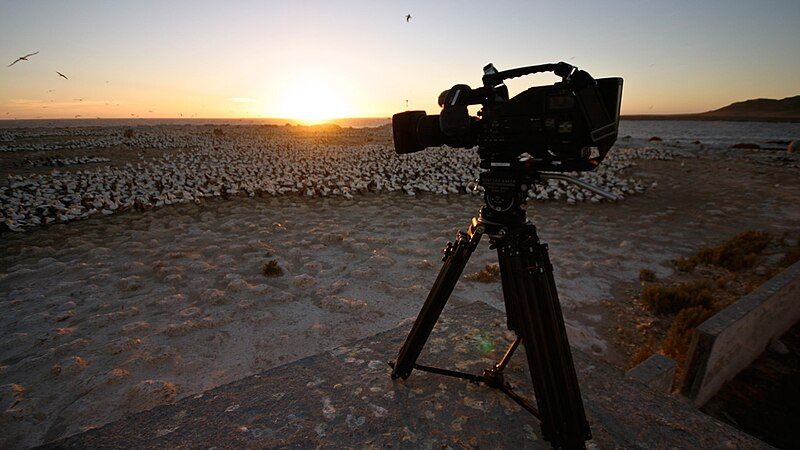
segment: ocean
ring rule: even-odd
[[[665,141],[673,141],[688,143],[695,141],[714,146],[729,146],[741,142],[756,143],[764,147],[783,148],[787,145],[769,141],[788,141],[800,139],[800,123],[750,122],[655,120],[621,120],[619,137],[629,136],[638,143],[656,135]],[[0,120],[0,128],[15,128],[99,126],[124,126],[128,127],[154,125],[282,125],[295,122],[284,119],[136,119],[66,119]],[[331,121],[339,126],[357,128],[382,126],[390,123],[390,118],[353,118]]]

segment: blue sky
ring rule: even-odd
[[[669,113],[706,111],[739,100],[760,97],[779,98],[800,94],[800,1],[652,1],[556,2],[512,1],[480,2],[449,1],[427,2],[403,1],[276,2],[198,1],[25,1],[0,1],[0,57],[10,63],[18,56],[38,50],[42,53],[0,72],[0,116],[37,117],[107,116],[176,117],[180,114],[202,117],[261,116],[386,116],[406,106],[435,111],[437,93],[457,83],[479,84],[482,66],[490,61],[501,68],[564,60],[585,69],[596,76],[621,76],[625,78],[623,113]],[[553,79],[545,76],[512,81],[512,92]],[[59,79],[54,70],[67,74],[71,80]],[[409,12],[413,17],[408,24],[403,17]]]

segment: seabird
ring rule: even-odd
[[[36,52],[22,56],[16,59],[15,61],[8,65],[8,67],[10,67],[20,61],[28,61],[28,58],[39,53],[39,51],[36,51]]]
[[[69,80],[68,79],[68,77],[61,73],[62,72],[56,71],[57,74],[65,79]]]
[[[411,17],[412,18],[411,14],[408,14],[405,16],[407,23],[410,22]]]

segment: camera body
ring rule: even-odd
[[[598,166],[616,140],[622,89],[622,78],[594,79],[587,73],[563,62],[525,67],[499,72],[490,64],[484,68],[483,87],[473,89],[466,85],[457,85],[440,95],[439,103],[442,108],[441,115],[428,115],[423,111],[411,111],[395,114],[392,119],[396,153],[412,153],[429,147],[445,145],[460,148],[478,147],[482,167],[486,169],[519,166],[520,156],[525,155],[525,168],[537,171],[565,172],[591,170]],[[563,79],[553,85],[532,87],[511,98],[503,81],[509,78],[550,70]],[[468,116],[467,105],[482,104],[478,118]]]

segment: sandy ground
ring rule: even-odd
[[[139,213],[132,212],[43,228],[20,234],[3,233],[0,245],[0,387],[0,442],[2,447],[27,447],[101,425],[132,412],[153,407],[392,327],[415,316],[440,266],[440,250],[480,207],[479,198],[465,195],[449,196],[384,194],[359,196],[355,200],[287,197],[204,201],[203,205],[185,204]],[[764,166],[732,159],[682,158],[671,161],[641,161],[632,173],[647,181],[658,181],[658,187],[615,204],[533,203],[528,209],[551,253],[572,344],[618,365],[621,356],[606,337],[612,326],[599,301],[624,294],[643,267],[665,276],[672,272],[669,260],[692,252],[698,245],[717,242],[746,229],[781,231],[800,228],[800,186],[797,169]],[[485,301],[502,309],[500,285],[461,281],[454,294],[453,302]],[[464,273],[474,272],[496,259],[483,242]],[[286,274],[272,278],[261,275],[262,264],[276,258]]]

